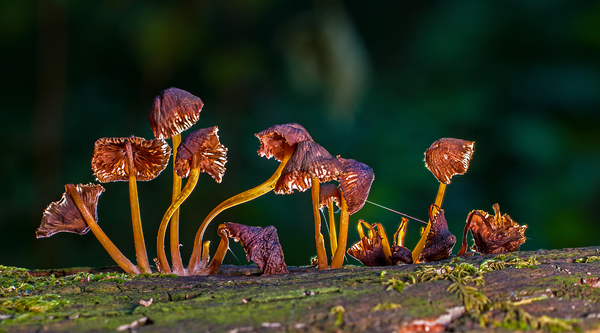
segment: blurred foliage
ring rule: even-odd
[[[3,3],[0,13],[0,40],[2,47],[2,119],[5,142],[0,165],[0,264],[38,268],[114,265],[93,235],[58,234],[48,239],[34,239],[45,206],[61,198],[64,184],[95,182],[90,166],[94,142],[101,137],[139,136],[153,138],[147,118],[155,94],[173,85],[201,97],[206,104],[194,129],[219,125],[221,142],[229,148],[229,161],[222,185],[203,175],[198,186],[181,210],[181,240],[184,261],[189,257],[195,232],[204,216],[222,200],[265,181],[277,167],[277,162],[257,157],[258,141],[253,134],[277,123],[299,122],[332,154],[356,159],[373,167],[376,176],[369,199],[425,220],[439,184],[423,164],[423,151],[439,137],[454,137],[477,141],[469,173],[455,178],[447,190],[444,206],[451,231],[460,239],[466,216],[473,209],[491,210],[496,202],[519,223],[529,225],[524,249],[555,248],[599,245],[600,219],[595,212],[600,198],[600,2],[563,0],[486,2],[471,0],[389,1],[188,1],[121,1],[81,2],[61,0],[26,0]],[[315,252],[310,193],[281,196],[272,193],[222,213],[205,234],[217,243],[216,226],[225,221],[277,228],[288,265],[306,265]],[[99,202],[99,224],[131,260],[134,254],[126,183],[109,183]],[[142,217],[150,258],[155,257],[155,233],[170,201],[170,166],[157,180],[139,184]],[[350,246],[358,237],[355,228],[358,218],[382,223],[392,235],[401,217],[368,204],[351,218]],[[406,244],[411,248],[417,243],[421,225],[410,222]],[[230,246],[241,263],[247,262],[242,247],[234,243]],[[234,256],[227,255],[225,263],[238,263]]]

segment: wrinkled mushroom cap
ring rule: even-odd
[[[338,156],[338,160],[343,164],[347,172],[340,177],[339,180],[348,207],[348,211],[351,216],[362,208],[367,200],[374,177],[373,170],[365,164],[352,159],[345,159]]]
[[[472,218],[470,226],[470,230],[474,240],[473,250],[482,254],[494,254],[517,251],[520,249],[520,245],[526,241],[525,233],[527,226],[518,224],[507,214],[501,215],[499,206],[497,203],[493,205],[495,215],[493,216],[482,210],[474,210],[468,214],[467,221]]]
[[[369,267],[376,266],[385,266],[386,262],[385,253],[383,245],[383,240],[378,229],[369,226],[369,232],[356,243],[346,250],[347,254],[361,262],[364,265]],[[361,219],[359,223],[363,223]]]
[[[167,165],[171,152],[170,146],[162,139],[156,139],[148,140],[138,137],[133,136],[122,138],[102,138],[96,141],[91,165],[98,182],[128,181],[128,175],[126,145],[127,142],[131,142],[136,180],[141,181],[148,181],[153,179],[158,176]]]
[[[198,121],[200,113],[203,107],[203,103],[200,98],[184,90],[172,87],[162,91],[155,97],[153,105],[149,115],[150,124],[155,137],[163,139],[170,138],[186,130]]]
[[[260,140],[261,145],[258,151],[259,156],[269,159],[272,157],[279,161],[283,160],[286,146],[292,146],[302,141],[313,141],[312,137],[309,134],[304,127],[296,123],[291,123],[287,124],[281,124],[270,127],[254,135]]]
[[[443,138],[434,142],[425,152],[425,165],[441,183],[450,184],[451,178],[455,175],[461,175],[467,172],[474,150],[475,141],[470,141],[452,138]]]
[[[430,216],[431,220],[431,229],[428,235],[423,249],[419,256],[419,260],[428,262],[442,260],[447,258],[451,255],[452,249],[456,242],[456,237],[450,233],[445,217],[443,209],[439,209],[434,216]]]
[[[49,237],[59,232],[66,232],[75,233],[81,235],[85,234],[89,231],[89,227],[72,198],[68,190],[64,192],[61,201],[53,202],[45,209],[40,227],[36,231],[36,238],[44,238]],[[100,194],[105,190],[102,186],[90,183],[86,185],[80,184],[76,185],[76,190],[81,197],[84,204],[97,222],[97,205]]]
[[[283,169],[280,177],[275,186],[274,192],[277,194],[292,194],[294,189],[303,192],[312,187],[312,179],[316,176],[321,184],[322,183],[336,179],[346,172],[344,165],[324,148],[313,141],[303,141],[298,143],[294,152]]]
[[[204,128],[191,133],[183,139],[177,151],[175,162],[175,170],[178,176],[182,178],[188,177],[191,169],[191,165],[192,157],[197,154],[199,157],[200,172],[208,173],[217,183],[220,183],[225,172],[225,165],[227,161],[227,148],[219,142],[218,127],[214,127]]]
[[[336,185],[329,183],[327,183],[320,186],[319,191],[319,209],[328,206],[329,203],[333,201],[339,206],[341,202],[341,193]]]

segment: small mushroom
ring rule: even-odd
[[[181,141],[181,133],[188,129],[198,121],[200,113],[203,107],[203,103],[200,98],[184,90],[172,87],[161,91],[155,98],[149,114],[149,119],[151,127],[156,138],[166,139],[171,138],[173,147],[173,160],[176,160],[176,154]],[[173,265],[176,272],[180,272],[183,266],[179,249],[179,212],[177,209],[171,218],[170,227],[170,249]],[[181,191],[181,179],[176,173],[174,163],[173,171],[172,201],[175,200]]]
[[[260,140],[261,145],[258,151],[259,156],[264,156],[269,159],[272,157],[281,162],[274,174],[266,181],[260,185],[236,195],[224,201],[216,207],[206,216],[199,229],[196,235],[188,268],[188,274],[194,274],[205,267],[207,255],[202,254],[203,243],[202,242],[203,235],[209,223],[221,212],[232,207],[252,200],[269,192],[274,189],[276,184],[280,177],[282,171],[288,162],[299,142],[312,139],[308,133],[301,125],[294,123],[289,124],[275,125],[260,132],[255,136]]]
[[[263,272],[263,276],[288,273],[287,267],[285,263],[284,256],[278,237],[276,228],[272,225],[265,228],[249,226],[230,222],[224,224],[228,232],[229,237],[240,243],[246,252],[248,260],[254,262]]]
[[[200,173],[204,172],[208,174],[218,183],[220,183],[225,171],[225,165],[227,161],[227,148],[220,143],[218,135],[218,126],[201,129],[191,133],[184,138],[179,146],[175,161],[175,169],[178,176],[182,178],[189,178],[180,194],[173,201],[163,217],[159,229],[157,239],[157,252],[160,268],[167,273],[171,273],[167,260],[164,248],[164,241],[166,230],[170,220],[174,213],[189,196],[194,189],[198,181]],[[181,261],[174,260],[173,263],[173,271],[179,275],[187,275]]]
[[[359,220],[357,227],[360,240],[348,249],[347,252],[350,256],[358,260],[366,266],[385,266],[392,265],[390,247],[385,232],[381,224],[377,223],[371,225],[363,220]],[[364,235],[363,225],[367,228],[368,234]]]
[[[452,249],[456,241],[456,237],[450,233],[444,214],[444,210],[433,204],[430,208],[429,212],[431,224],[431,228],[429,232],[426,236],[426,242],[424,247],[420,254],[419,260],[428,262],[442,260],[447,258],[451,255]]]
[[[91,229],[94,234],[116,263],[126,272],[130,274],[139,274],[141,270],[127,259],[110,240],[107,236],[97,224],[97,205],[99,197],[105,189],[100,185],[95,185],[90,183],[86,185],[80,184],[76,186],[68,183],[65,187],[66,190],[60,201],[51,203],[44,212],[40,227],[36,231],[36,238],[44,238],[49,237],[59,232],[66,232],[75,233],[81,235],[85,234]]]
[[[146,140],[142,138],[133,136],[122,138],[102,138],[96,141],[91,163],[97,180],[101,182],[128,181],[136,255],[138,264],[144,273],[151,273],[146,251],[140,215],[136,181],[149,181],[158,176],[166,166],[172,150],[163,139]]]
[[[442,204],[446,186],[454,175],[461,175],[467,172],[471,158],[474,152],[474,141],[470,141],[452,138],[443,138],[434,142],[425,152],[425,165],[433,174],[440,183],[437,195],[434,204],[434,209],[438,209]],[[420,254],[424,246],[431,227],[431,220],[430,220],[420,240],[412,253],[414,262],[419,263]],[[433,215],[436,215],[434,210]]]
[[[397,265],[401,263],[407,264],[411,264],[413,263],[411,251],[408,248],[404,247],[404,239],[406,234],[406,230],[408,223],[408,219],[402,217],[402,220],[397,231],[394,235],[393,241],[393,245],[391,248],[391,260],[393,265]]]
[[[483,254],[494,254],[517,251],[526,240],[524,234],[527,226],[518,224],[507,214],[501,215],[499,206],[497,203],[493,205],[494,213],[494,217],[482,210],[474,210],[469,213],[463,234],[462,247],[457,255],[463,255],[467,249],[467,233],[469,229],[474,239],[473,251]]]

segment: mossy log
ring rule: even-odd
[[[178,277],[160,274],[129,276],[116,269],[101,270],[79,269],[36,271],[0,266],[0,332],[101,332],[105,331],[176,332],[413,332],[426,329],[430,331],[498,331],[536,329],[551,331],[600,331],[600,283],[596,280],[600,275],[600,247],[515,252],[505,255],[470,256],[416,265],[377,267],[346,266],[341,269],[318,271],[311,267],[289,267],[290,274],[262,277],[255,266],[223,266],[217,276]]]

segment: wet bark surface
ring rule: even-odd
[[[417,265],[374,267],[345,266],[341,269],[318,271],[311,267],[288,267],[291,273],[262,277],[256,266],[223,266],[218,275],[186,277],[154,274],[135,277],[123,274],[117,269],[76,269],[45,271],[32,271],[0,266],[0,332],[103,332],[107,331],[170,332],[416,332],[427,329],[431,331],[502,331],[536,329],[550,331],[583,331],[600,332],[600,283],[593,283],[600,275],[600,247],[517,252],[505,255],[470,256]]]

